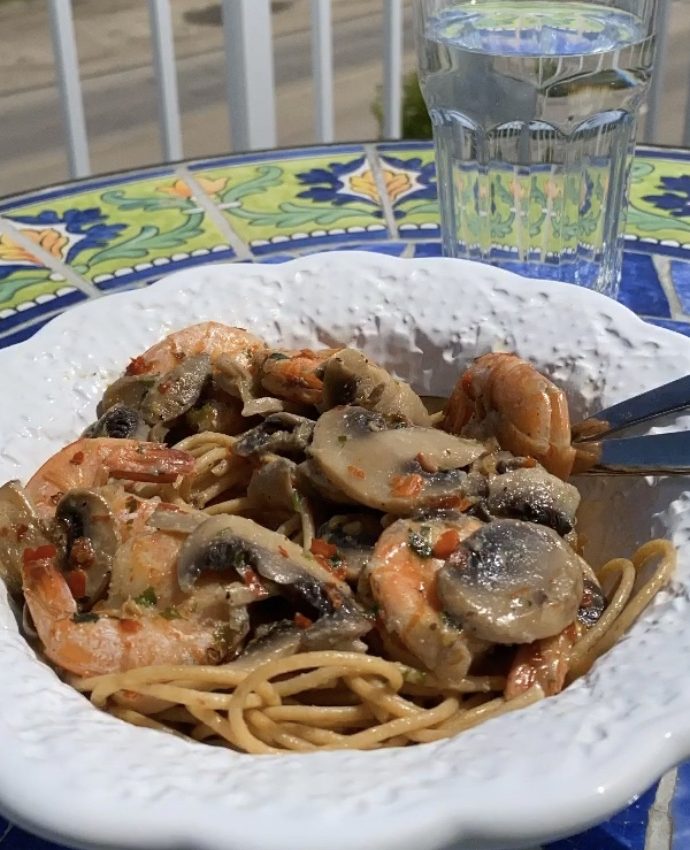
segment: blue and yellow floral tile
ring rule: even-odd
[[[50,193],[38,199],[28,199],[0,213],[6,222],[26,235],[41,228],[60,232],[61,242],[53,247],[54,258],[70,267],[74,272],[101,289],[124,288],[140,280],[159,274],[163,266],[168,270],[198,263],[203,258],[231,259],[235,256],[227,238],[196,199],[190,185],[171,169],[138,179],[134,176],[88,181],[76,184],[58,194]]]
[[[436,238],[440,236],[435,164],[432,143],[416,142],[414,143],[385,143],[377,145],[377,152],[384,181],[393,212],[396,226],[400,236],[407,239],[423,239]]]
[[[190,166],[190,170],[220,208],[235,232],[255,255],[296,250],[305,247],[316,248],[341,242],[385,239],[388,235],[377,179],[363,146],[355,145],[320,149],[285,151],[232,157],[225,161],[200,162]]]
[[[20,244],[7,234],[0,232],[0,337],[21,325],[32,324],[39,321],[44,317],[53,315],[87,297],[82,291],[67,281],[63,275],[49,268],[25,246]],[[57,229],[39,226],[26,229],[27,240],[52,255],[62,250],[68,239]]]

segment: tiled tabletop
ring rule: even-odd
[[[21,341],[74,303],[151,283],[177,269],[214,261],[277,263],[320,250],[366,249],[408,258],[440,255],[437,201],[432,147],[428,143],[402,142],[366,145],[335,145],[231,156],[100,177],[0,200],[0,348]],[[633,169],[621,301],[651,322],[690,335],[690,151],[640,148]],[[549,850],[690,850],[690,763],[671,773],[613,819],[583,834],[548,845]],[[0,850],[45,850],[54,846],[0,819]]]

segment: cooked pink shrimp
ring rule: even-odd
[[[486,646],[483,642],[468,637],[462,629],[452,624],[443,614],[436,587],[437,574],[446,559],[460,542],[483,525],[480,521],[470,517],[457,515],[457,517],[416,521],[403,519],[392,524],[379,538],[368,568],[368,575],[372,594],[379,606],[379,616],[386,631],[395,635],[414,656],[444,684],[452,685],[465,678],[475,653]]]
[[[32,500],[40,517],[48,518],[54,515],[56,504],[65,492],[77,488],[90,488],[102,486],[111,478],[160,483],[173,483],[180,477],[194,472],[195,459],[187,453],[158,444],[125,439],[105,438],[82,438],[64,448],[47,460],[28,482],[26,491]]]
[[[322,349],[315,351],[308,349],[294,351],[272,350],[264,360],[261,369],[261,385],[274,396],[288,401],[305,404],[318,405],[322,399],[323,381],[323,367],[326,361],[342,349]]]
[[[556,636],[542,639],[530,644],[522,645],[518,650],[510,670],[504,694],[508,700],[527,692],[533,685],[538,684],[546,696],[555,695],[563,689],[568,671],[570,653],[577,636],[577,627],[573,624]]]
[[[24,551],[22,572],[24,596],[37,632],[47,655],[54,663],[76,675],[87,676],[124,671],[136,667],[157,664],[203,664],[219,660],[218,622],[177,617],[173,620],[156,613],[148,614],[141,612],[113,616],[94,613],[79,615],[77,604],[63,575],[56,564],[57,550],[51,544]]]
[[[232,355],[237,364],[251,369],[256,354],[267,348],[264,342],[244,329],[230,326],[213,321],[193,325],[167,335],[164,339],[150,347],[143,354],[132,359],[126,371],[128,376],[152,373],[165,373],[177,366],[187,357],[204,354],[208,355],[213,363],[223,354]]]
[[[515,454],[532,457],[553,474],[565,480],[571,473],[576,453],[571,445],[571,432],[568,405],[563,391],[541,374],[529,363],[511,353],[490,353],[477,358],[459,379],[447,405],[442,427],[451,433],[487,437],[494,436],[502,448]]]

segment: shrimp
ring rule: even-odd
[[[222,355],[231,355],[238,364],[247,368],[253,367],[256,356],[267,347],[264,342],[244,329],[233,327],[213,321],[193,325],[167,335],[164,339],[150,347],[141,355],[132,359],[126,371],[127,376],[147,374],[162,374],[170,371],[188,357],[205,354],[209,356],[212,364]]]
[[[275,396],[289,401],[304,404],[317,405],[321,402],[323,387],[323,368],[327,360],[343,349],[322,349],[315,351],[308,349],[294,351],[281,351],[277,350],[270,352],[263,362],[261,369],[261,385]]]
[[[25,549],[22,569],[23,591],[35,628],[49,659],[71,673],[82,676],[121,672],[137,667],[155,664],[200,664],[218,662],[222,648],[217,622],[179,617],[171,619],[156,613],[145,614],[135,608],[131,615],[122,611],[115,616],[96,613],[80,614],[75,600],[63,575],[57,566],[57,549],[50,544],[33,550]]]
[[[466,676],[474,656],[486,646],[484,642],[471,638],[460,628],[452,624],[443,614],[436,587],[437,574],[450,552],[461,541],[483,525],[479,520],[467,516],[456,515],[417,521],[402,519],[389,526],[379,539],[367,571],[372,594],[379,607],[379,617],[386,631],[395,635],[412,654],[444,684],[453,685]]]
[[[571,429],[567,401],[562,390],[541,374],[529,363],[511,353],[490,353],[477,358],[459,379],[446,407],[442,427],[451,433],[472,436],[495,437],[502,448],[517,455],[530,456],[539,462],[551,473],[565,480],[571,474],[576,453],[571,444]]]
[[[181,476],[186,476],[194,473],[195,459],[190,454],[158,444],[127,439],[105,438],[81,438],[61,450],[46,461],[27,483],[26,491],[32,501],[39,516],[44,519],[52,517],[59,499],[68,491],[77,488],[90,488],[102,486],[111,478],[160,483],[173,483]]]
[[[577,637],[577,627],[573,624],[557,635],[520,646],[510,669],[504,694],[505,698],[509,700],[526,692],[535,684],[539,684],[546,697],[558,694],[564,686],[569,666],[569,655]]]

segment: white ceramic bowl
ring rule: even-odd
[[[669,536],[679,549],[679,572],[673,589],[662,594],[633,629],[587,676],[559,696],[437,744],[387,751],[255,757],[182,742],[165,734],[132,727],[98,712],[38,660],[21,637],[0,587],[0,808],[8,817],[49,838],[87,847],[196,848],[203,850],[350,850],[357,848],[401,850],[517,848],[584,829],[621,808],[667,769],[690,754],[690,630],[687,589],[690,582],[690,515],[684,479],[636,480],[620,477],[585,482],[590,506],[582,517],[593,561],[630,551],[651,536]],[[28,477],[46,457],[75,437],[92,418],[101,389],[136,354],[170,330],[207,318],[244,326],[274,343],[290,346],[352,342],[428,393],[447,393],[467,359],[491,349],[510,349],[534,361],[568,391],[575,417],[683,374],[690,354],[690,340],[643,323],[621,305],[572,286],[523,279],[488,267],[450,260],[398,260],[369,253],[319,254],[283,265],[214,265],[179,272],[147,289],[110,296],[70,310],[25,343],[0,353],[0,480]]]

